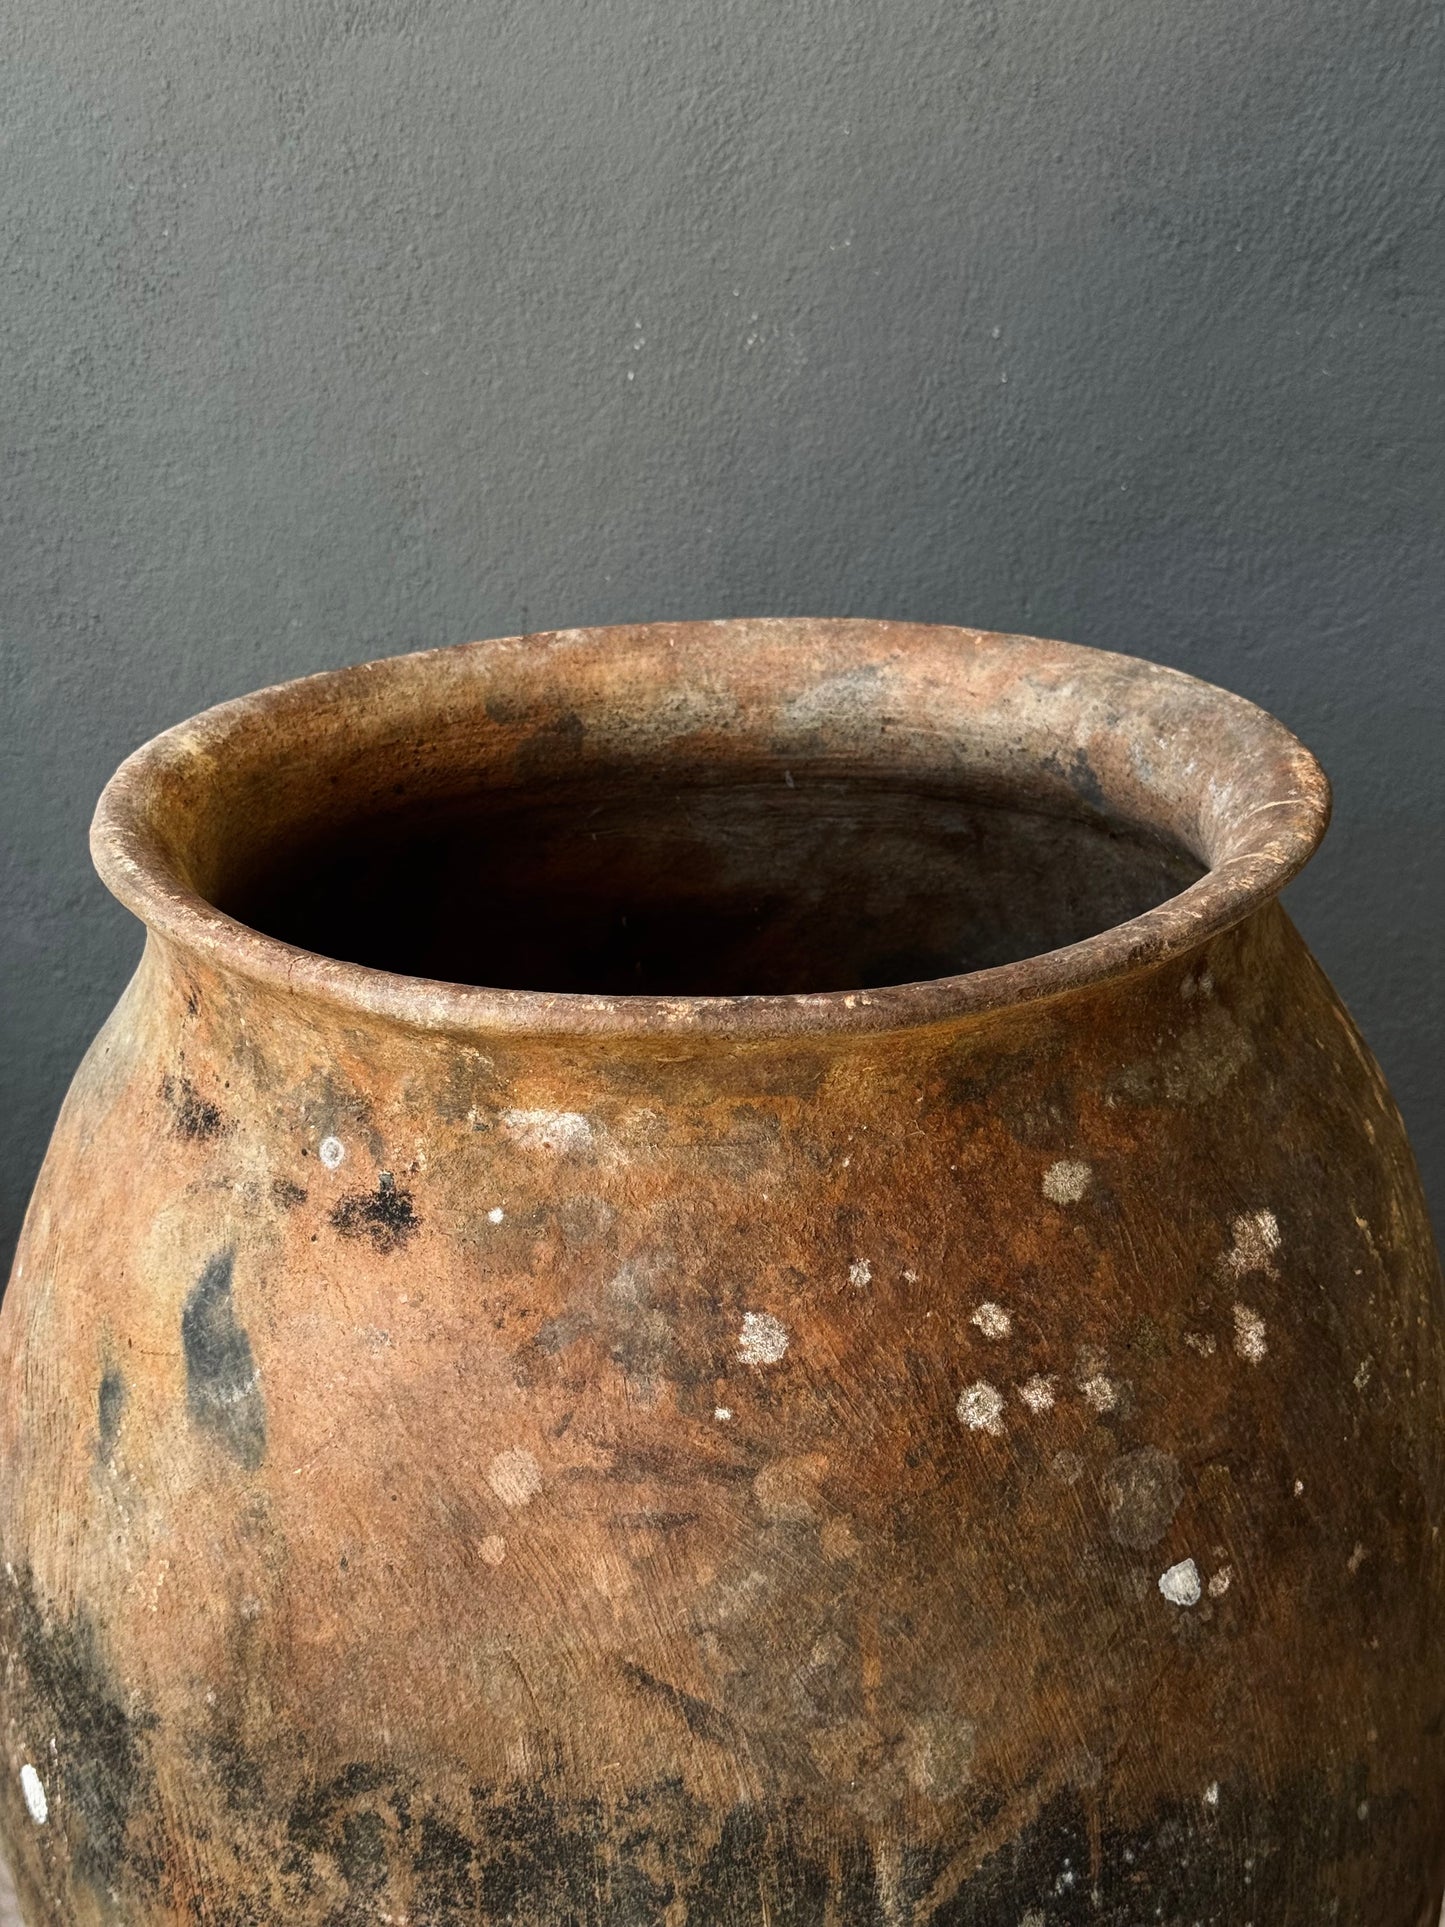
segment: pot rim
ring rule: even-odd
[[[206,710],[150,739],[123,762],[101,793],[91,828],[92,859],[104,884],[155,936],[241,980],[408,1027],[478,1034],[751,1039],[898,1032],[1095,988],[1193,951],[1269,902],[1311,857],[1329,824],[1330,786],[1315,757],[1277,720],[1244,699],[1171,668],[1079,645],[961,628],[848,618],[746,618],[719,622],[625,625],[500,638],[388,657],[271,686]],[[197,831],[228,762],[249,756],[256,771],[289,747],[299,763],[318,729],[335,741],[383,727],[390,706],[411,703],[420,721],[457,714],[457,702],[522,686],[545,668],[559,689],[580,670],[601,702],[619,673],[638,670],[643,700],[744,673],[783,682],[794,704],[832,687],[855,733],[899,721],[856,697],[859,677],[880,675],[934,747],[953,740],[935,714],[952,697],[960,725],[986,715],[979,769],[1011,759],[1037,789],[1041,807],[1089,809],[1095,800],[1189,849],[1208,867],[1196,882],[1142,914],[1062,947],[960,975],[861,990],[778,994],[629,996],[493,988],[414,977],[312,953],[237,921],[196,888],[182,830]],[[1110,763],[1101,781],[1088,756]]]

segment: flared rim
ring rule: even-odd
[[[274,686],[213,708],[159,735],[126,759],[101,794],[90,833],[93,858],[104,884],[162,940],[244,981],[396,1025],[471,1034],[768,1038],[903,1030],[1038,1001],[1103,984],[1194,950],[1275,896],[1313,854],[1329,822],[1329,784],[1315,759],[1278,721],[1237,695],[1138,658],[1025,636],[868,620],[779,618],[562,631],[478,642],[379,660]],[[1096,810],[1175,841],[1207,867],[1198,881],[1145,913],[1064,947],[965,974],[862,990],[745,995],[613,995],[492,988],[411,977],[306,951],[237,921],[206,898],[204,879],[245,796],[262,796],[313,757],[361,759],[372,741],[446,736],[463,719],[484,756],[493,714],[499,746],[562,693],[595,731],[624,713],[664,754],[714,754],[698,743],[764,745],[781,769],[791,728],[805,754],[874,758],[880,770],[954,756],[963,783],[1022,786],[1045,807]]]

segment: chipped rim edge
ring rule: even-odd
[[[91,858],[103,883],[156,937],[239,979],[338,1010],[413,1029],[452,1033],[592,1039],[802,1039],[904,1031],[1031,1004],[1104,985],[1196,950],[1273,899],[1310,859],[1328,828],[1332,803],[1328,778],[1311,752],[1268,712],[1227,690],[1144,659],[1063,642],[1046,645],[1080,661],[1126,665],[1215,698],[1274,755],[1283,787],[1246,813],[1269,816],[1269,834],[1207,869],[1198,882],[1140,915],[1066,946],[963,974],[863,990],[726,996],[622,996],[493,988],[411,976],[330,958],[264,934],[221,911],[174,875],[151,831],[148,808],[151,780],[162,764],[193,741],[305,690],[336,696],[377,670],[501,646],[579,636],[600,641],[644,632],[802,627],[964,635],[986,643],[1038,643],[1038,638],[878,619],[785,617],[690,623],[624,624],[464,643],[377,659],[284,682],[207,709],[146,741],[121,764],[101,793],[90,829]]]

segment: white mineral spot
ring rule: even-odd
[[[903,1280],[912,1285],[918,1281],[918,1274],[915,1270],[909,1269],[904,1269],[902,1273]]]
[[[1296,1479],[1293,1486],[1293,1492],[1296,1497],[1302,1496],[1304,1489],[1304,1484],[1302,1480]]]
[[[847,1655],[847,1647],[836,1634],[828,1634],[816,1640],[810,1651],[808,1665],[813,1669],[836,1667]]]
[[[964,1390],[959,1396],[956,1409],[958,1418],[971,1429],[985,1431],[996,1436],[1001,1435],[1004,1429],[1002,1419],[1004,1400],[1002,1393],[993,1385],[985,1381],[978,1381]]]
[[[1367,1548],[1361,1543],[1357,1541],[1347,1562],[1347,1568],[1352,1575],[1358,1572],[1359,1568],[1369,1556]]]
[[[1241,1303],[1236,1303],[1233,1308],[1235,1335],[1235,1349],[1239,1356],[1251,1364],[1257,1364],[1265,1357],[1267,1350],[1265,1321],[1257,1312]]]
[[[870,1261],[863,1259],[853,1261],[849,1268],[849,1281],[856,1288],[864,1288],[870,1284],[872,1277],[872,1269]]]
[[[1118,1401],[1117,1385],[1106,1375],[1099,1373],[1090,1376],[1081,1383],[1080,1389],[1089,1405],[1101,1414],[1115,1409]]]
[[[992,1301],[983,1301],[972,1315],[971,1321],[987,1339],[996,1341],[1005,1339],[1010,1335],[1012,1328],[1011,1316],[1004,1308]]]
[[[505,1214],[503,1208],[499,1206],[495,1206],[490,1209],[487,1214],[489,1222],[495,1225],[503,1222]]]
[[[1199,1572],[1194,1560],[1188,1558],[1173,1565],[1162,1574],[1158,1582],[1160,1592],[1169,1602],[1182,1606],[1192,1606],[1198,1603],[1202,1590]]]
[[[1353,1381],[1356,1390],[1363,1392],[1368,1386],[1372,1373],[1372,1361],[1367,1358],[1361,1362]]]
[[[345,1156],[345,1147],[341,1140],[332,1134],[322,1139],[318,1151],[319,1159],[328,1170],[335,1170],[342,1162]]]
[[[748,1311],[744,1314],[737,1344],[738,1355],[744,1363],[754,1366],[772,1365],[780,1361],[789,1348],[790,1336],[786,1328],[776,1316],[767,1312]]]
[[[1036,1414],[1046,1413],[1054,1407],[1055,1401],[1054,1380],[1048,1376],[1040,1374],[1032,1377],[1018,1387],[1018,1394],[1023,1403]]]
[[[1088,1190],[1092,1179],[1092,1169],[1087,1163],[1076,1160],[1059,1160],[1052,1164],[1042,1177],[1042,1194],[1053,1203],[1062,1205],[1080,1202]]]
[[[1225,1565],[1218,1569],[1209,1579],[1207,1591],[1212,1598],[1222,1597],[1229,1589],[1233,1576],[1231,1566]]]
[[[501,1123],[525,1145],[551,1151],[574,1152],[586,1150],[593,1143],[594,1131],[588,1119],[580,1113],[568,1111],[509,1109],[501,1114]]]
[[[1369,1805],[1368,1801],[1362,1801],[1356,1806],[1357,1818],[1362,1822],[1368,1820],[1369,1810]]]
[[[1239,1277],[1253,1272],[1274,1273],[1273,1255],[1279,1248],[1282,1241],[1277,1219],[1271,1210],[1261,1209],[1235,1217],[1232,1226],[1232,1247],[1226,1255],[1227,1266]]]
[[[861,1548],[850,1522],[845,1518],[835,1516],[826,1520],[820,1534],[821,1549],[828,1559],[836,1561],[848,1560],[858,1555]]]
[[[34,1766],[27,1762],[21,1768],[19,1777],[25,1804],[32,1819],[37,1825],[45,1824],[48,1817],[48,1800],[44,1786]]]
[[[1216,1350],[1216,1341],[1213,1335],[1187,1331],[1184,1335],[1184,1343],[1203,1357],[1212,1356]]]
[[[1035,1909],[1031,1909],[1022,1916],[1019,1923],[1019,1927],[1047,1927],[1046,1916]]]
[[[1213,1782],[1205,1790],[1203,1798],[1205,1804],[1211,1807],[1217,1807],[1219,1803],[1220,1791],[1218,1782]]]
[[[717,1406],[714,1411],[714,1419],[718,1422],[727,1422],[733,1418],[733,1409],[723,1406]]]
[[[505,1538],[499,1534],[489,1534],[482,1539],[478,1548],[480,1556],[485,1563],[492,1567],[501,1566],[506,1556],[507,1547]]]
[[[526,1449],[518,1447],[505,1450],[493,1458],[487,1472],[488,1483],[500,1502],[513,1509],[525,1506],[536,1496],[542,1485],[542,1474],[536,1458]]]

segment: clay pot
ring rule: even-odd
[[[1437,1911],[1445,1869],[1441,1286],[1411,1158],[1378,1069],[1274,898],[1323,834],[1327,786],[1309,754],[1259,710],[1192,679],[1119,656],[965,631],[799,620],[570,633],[479,644],[325,675],[222,706],[141,749],[107,787],[93,833],[101,876],[149,928],[144,963],[75,1079],[38,1186],[3,1315],[3,1833],[32,1927],[338,1927],[365,1922],[865,1927],[1184,1922],[1421,1927]]]

